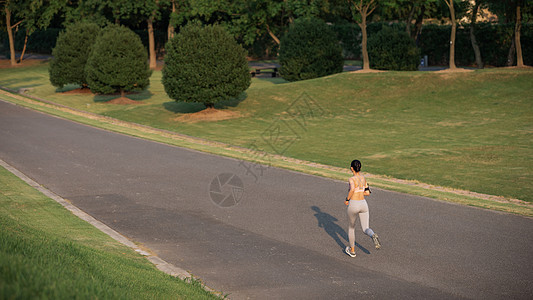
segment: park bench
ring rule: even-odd
[[[266,67],[256,67],[250,72],[252,77],[256,77],[257,75],[264,74],[271,74],[271,78],[272,76],[273,78],[278,76],[278,68]]]

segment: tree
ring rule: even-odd
[[[475,0],[472,10],[470,28],[469,33],[472,46],[475,56],[476,64],[479,69],[482,69],[484,66],[479,46],[476,39],[475,32],[476,20],[479,8],[481,4],[482,0]]]
[[[155,69],[156,67],[157,61],[156,57],[155,44],[154,31],[153,24],[158,12],[156,7],[153,7],[152,11],[147,19],[147,26],[149,38],[149,65],[150,69]],[[155,6],[158,6],[159,2],[158,0],[155,0]],[[152,2],[153,4],[153,1],[149,1]]]
[[[65,20],[65,24],[73,24],[79,22],[79,20],[83,20],[86,22],[94,23],[100,26],[104,26],[112,22],[118,23],[119,17],[116,10],[112,8],[113,0],[85,0],[83,1],[68,1],[63,8]]]
[[[522,52],[521,41],[520,37],[521,29],[521,17],[522,19],[521,9],[523,5],[523,0],[516,0],[516,20],[514,33],[515,39],[516,54],[517,60],[517,67],[524,67]]]
[[[4,9],[6,20],[6,30],[8,34],[9,43],[10,51],[10,61],[12,66],[16,65],[16,61],[14,43],[13,28],[19,25],[22,21],[17,22],[13,26],[12,21],[12,13],[14,9],[13,2],[6,0],[4,3]]]
[[[355,10],[352,10],[352,14],[354,19],[360,27],[362,32],[362,43],[361,47],[363,59],[363,69],[366,70],[370,69],[370,65],[369,60],[367,48],[367,35],[366,20],[369,15],[376,9],[378,0],[349,0]]]
[[[156,66],[156,57],[154,31],[154,22],[160,18],[160,6],[165,6],[170,4],[169,0],[145,0],[141,1],[125,0],[88,0],[84,1],[80,1],[77,6],[71,7],[67,6],[67,11],[66,16],[67,22],[75,22],[75,20],[84,19],[102,25],[112,22],[118,25],[126,21],[130,25],[137,26],[145,22],[148,33],[148,45],[150,68],[155,70]]]
[[[144,20],[146,23],[148,34],[148,39],[149,63],[150,69],[156,69],[156,57],[154,31],[153,24],[160,17],[159,10],[161,0],[145,0],[141,1],[123,0],[115,0],[109,2],[110,8],[111,8],[116,19],[117,25],[119,20],[129,20],[134,22]]]
[[[455,60],[455,47],[456,29],[457,25],[456,22],[454,4],[454,0],[444,0],[449,8],[450,12],[450,17],[452,25],[451,33],[450,38],[450,43],[449,64],[449,68],[452,70],[456,69]]]
[[[139,37],[132,31],[124,26],[115,25],[111,25],[104,29],[102,34],[98,37],[92,49],[86,65],[87,79],[91,91],[102,94],[110,94],[116,92],[120,92],[122,98],[129,91],[140,91],[145,89],[149,84],[149,79],[151,72],[148,66],[146,50],[143,45]]]
[[[276,45],[280,45],[280,37],[286,31],[288,27],[295,19],[303,17],[317,17],[322,13],[326,11],[329,4],[328,0],[261,0],[239,1],[223,0],[214,2],[210,0],[189,0],[190,8],[190,13],[189,17],[200,17],[204,20],[208,20],[208,25],[217,22],[225,27],[230,33],[234,35],[246,45],[250,45],[267,35]]]
[[[344,61],[342,54],[342,49],[337,39],[334,31],[324,21],[314,18],[301,18],[296,20],[290,27],[286,35],[284,35],[281,41],[281,46],[279,54],[279,62],[281,65],[280,73],[283,78],[290,81],[305,80],[342,72]]]
[[[406,31],[409,36],[416,42],[421,32],[423,21],[429,8],[435,5],[435,0],[396,0],[387,2],[387,6],[398,9],[398,10],[404,7],[409,8],[408,13],[406,19]],[[415,21],[414,28],[411,27],[414,19]]]
[[[49,70],[50,80],[53,85],[60,88],[67,84],[79,84],[84,88],[88,86],[87,77],[85,68],[91,49],[97,38],[100,32],[100,27],[93,23],[76,23],[67,27],[65,31],[60,34],[57,40],[56,45],[52,52],[53,57],[49,65]]]
[[[500,22],[507,23],[514,23],[514,30],[508,54],[508,66],[514,65],[515,57],[517,66],[523,66],[523,59],[521,43],[521,36],[522,18],[525,10],[526,12],[526,17],[531,15],[531,9],[533,6],[533,1],[529,0],[484,0],[487,4],[490,11],[498,15]]]
[[[210,25],[203,27],[198,24],[191,24],[182,28],[180,32],[166,44],[167,54],[165,58],[165,65],[162,72],[162,82],[169,97],[179,102],[193,102],[202,103],[208,108],[213,108],[216,103],[236,97],[249,87],[251,80],[245,51],[225,29],[219,25]]]
[[[21,1],[5,0],[0,3],[2,3],[6,21],[6,30],[8,34],[10,49],[10,55],[11,65],[13,66],[17,64],[15,53],[13,29],[20,26],[25,28],[25,39],[24,46],[19,62],[23,59],[24,54],[29,36],[38,28],[42,29],[48,27],[53,17],[60,9],[64,4],[65,1],[61,0],[50,0],[46,1],[42,0],[23,0]]]

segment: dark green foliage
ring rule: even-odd
[[[333,30],[337,33],[337,38],[341,43],[344,59],[355,59],[360,58],[361,54],[361,39],[360,37],[361,31],[360,27],[356,24],[346,22],[342,22],[344,23],[333,24]]]
[[[161,54],[164,50],[164,46],[167,41],[167,32],[165,31],[158,30],[154,30],[154,38],[156,53],[157,51],[157,56],[162,56]],[[139,37],[140,38],[143,45],[147,50],[149,46],[148,35],[148,30],[144,29],[146,30],[133,30]]]
[[[38,30],[34,32],[28,37],[28,41],[26,47],[26,53],[51,54],[54,46],[61,30],[57,28],[47,28],[49,29]],[[4,55],[8,58],[10,58],[9,43],[7,32],[4,30],[0,30],[0,54]],[[25,34],[25,30],[22,26],[18,31],[14,31],[15,44],[14,45],[16,51],[21,52],[24,46]]]
[[[421,48],[421,55],[428,55],[428,61],[429,65],[448,65],[450,40],[451,26],[430,25],[422,26],[422,29],[419,47]],[[458,42],[462,35],[457,33],[456,38],[456,45]],[[460,56],[460,50],[456,48],[456,56]]]
[[[380,22],[373,22],[368,24],[367,25],[367,29],[368,37],[369,37],[376,34],[381,31],[384,27],[387,27],[397,31],[405,31],[405,25],[404,23],[400,23]]]
[[[87,86],[85,67],[91,48],[100,32],[100,27],[92,23],[78,23],[70,26],[63,32],[59,36],[55,47],[52,52],[54,58],[50,61],[49,68],[50,81],[53,85],[60,88],[67,84],[78,84],[83,86]]]
[[[420,52],[413,41],[405,31],[399,31],[387,26],[384,26],[381,31],[368,37],[368,51],[370,59],[370,64],[371,68],[383,70],[409,71],[413,71],[417,70],[420,63]]]
[[[501,67],[506,65],[508,52],[512,42],[514,29],[514,24],[503,24],[477,23],[475,30],[476,38],[480,47],[481,54],[484,61],[487,66],[492,66]],[[423,55],[428,55],[428,60],[430,65],[448,65],[449,53],[449,43],[451,27],[444,25],[427,25],[423,27],[419,46]],[[457,29],[456,42],[456,64],[464,66],[474,65],[475,59],[469,35],[469,25],[465,24]],[[524,62],[527,66],[533,64],[533,44],[532,40],[533,32],[533,24],[522,24],[521,37],[522,50]]]
[[[149,77],[152,75],[148,65],[148,58],[146,50],[143,46],[139,37],[133,31],[123,26],[111,25],[104,29],[102,34],[97,38],[90,55],[86,67],[88,83],[91,91],[101,94],[109,94],[117,92],[138,91],[144,90],[149,84]]]
[[[182,28],[179,34],[169,41],[166,46],[167,54],[165,58],[165,66],[162,72],[162,82],[169,97],[179,102],[195,102],[202,103],[209,107],[213,107],[215,103],[233,98],[239,95],[249,87],[251,80],[249,69],[246,59],[246,52],[223,27],[216,25],[202,27],[194,24]]]
[[[280,73],[283,78],[290,81],[305,80],[342,72],[344,60],[342,54],[342,49],[337,38],[335,31],[323,21],[318,19],[303,18],[297,20],[290,27],[288,32],[283,36],[279,53],[279,62],[281,65]]]

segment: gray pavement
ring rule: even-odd
[[[347,190],[346,183],[274,168],[265,169],[257,179],[250,175],[239,161],[130,137],[93,128],[39,113],[0,101],[0,158],[118,232],[151,249],[161,258],[192,273],[210,287],[228,294],[233,299],[254,299],[391,298],[445,299],[462,298],[485,299],[531,299],[533,295],[533,219],[441,202],[429,199],[376,189],[368,200],[371,214],[370,225],[382,238],[383,250],[373,250],[371,239],[356,231],[357,257],[353,259],[342,253],[347,242],[345,208],[342,200]],[[242,181],[242,189],[224,186],[220,192],[225,195],[235,192],[241,201],[235,206],[223,208],[212,202],[213,180],[223,173],[237,175]]]

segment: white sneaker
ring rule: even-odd
[[[375,245],[375,248],[379,250],[380,248],[381,250],[381,244],[379,240],[379,238],[377,234],[374,234],[372,237],[372,239]]]
[[[355,252],[351,252],[350,249],[350,248],[348,245],[345,249],[345,251],[349,256],[353,258],[353,257],[357,257],[356,256]]]

